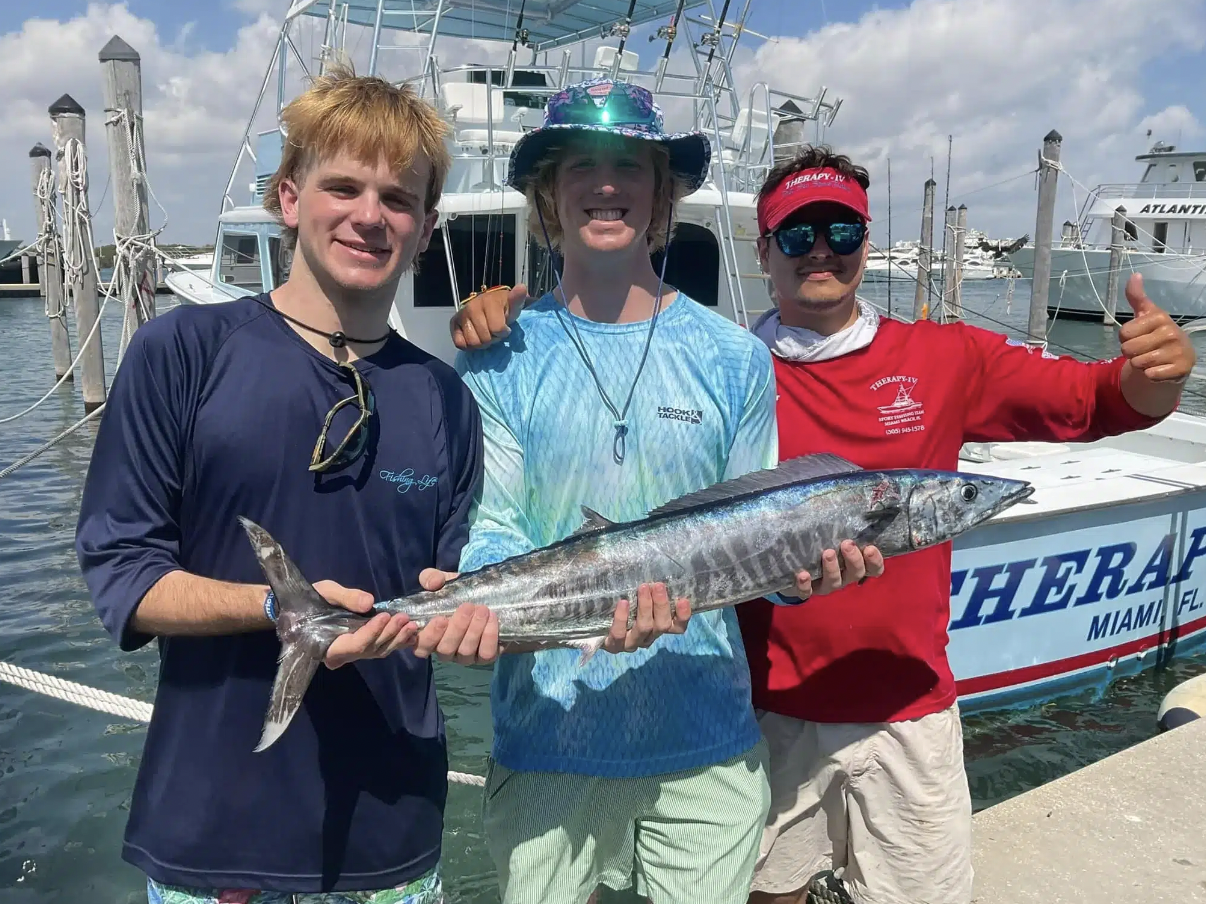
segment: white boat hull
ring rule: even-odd
[[[953,549],[948,653],[963,713],[1031,706],[1067,693],[1103,689],[1115,678],[1130,675],[1206,645],[1206,465],[1195,462],[1205,454],[1206,420],[1175,414],[1170,421],[1144,433],[1084,446],[1052,446],[1053,453],[1007,461],[961,462],[961,470],[1033,480],[1038,507],[1017,507],[955,542]],[[1173,445],[1193,463],[1165,457],[1164,450]],[[1020,447],[1046,444],[1000,444],[997,451]],[[1182,446],[1183,433],[1203,434]]]
[[[1132,318],[1132,312],[1121,291],[1132,271],[1142,273],[1146,292],[1158,304],[1179,320],[1186,321],[1206,316],[1206,255],[1192,255],[1148,252],[1131,250],[1124,255],[1116,305],[1116,318],[1120,323]],[[1053,248],[1048,305],[1049,315],[1072,319],[1103,319],[1106,311],[1109,262],[1109,250],[1097,249]],[[1028,246],[1011,253],[1008,257],[1026,280],[1033,279],[1034,247]]]

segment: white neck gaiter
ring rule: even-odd
[[[825,336],[805,328],[786,326],[781,323],[778,308],[773,308],[764,313],[754,324],[752,332],[768,346],[774,355],[787,360],[810,362],[833,359],[869,346],[876,334],[880,318],[878,312],[866,302],[857,300],[859,316],[855,323],[832,335]]]

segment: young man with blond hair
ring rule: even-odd
[[[429,242],[449,161],[439,116],[410,90],[340,72],[320,78],[282,112],[287,142],[263,204],[279,216],[294,254],[290,278],[273,292],[210,306],[181,306],[138,329],[117,375],[89,468],[77,532],[78,559],[102,622],[124,651],[159,641],[160,680],[125,834],[123,858],[146,874],[151,904],[312,902],[316,904],[433,904],[442,900],[439,866],[447,765],[443,720],[435,698],[431,654],[463,662],[492,661],[497,651],[497,619],[472,605],[420,631],[403,616],[379,616],[332,644],[290,726],[274,745],[256,754],[280,649],[273,627],[278,611],[238,517],[243,515],[270,530],[330,604],[363,613],[374,601],[413,592],[457,565],[482,467],[480,419],[474,400],[453,370],[392,332],[386,323],[398,282]],[[402,493],[390,476],[409,470],[425,477]]]
[[[674,205],[705,182],[711,149],[701,132],[667,135],[648,90],[601,78],[566,88],[549,98],[543,127],[527,134],[512,152],[509,185],[527,194],[533,236],[559,250],[564,262],[556,290],[526,306],[503,341],[458,357],[458,369],[476,396],[483,415],[486,473],[460,566],[468,571],[562,539],[583,526],[584,506],[613,521],[636,520],[679,496],[777,464],[773,372],[768,351],[751,334],[666,284],[650,259],[669,239]],[[692,901],[739,904],[745,901],[768,803],[765,754],[750,701],[749,673],[733,609],[690,615],[688,600],[671,604],[661,586],[642,590],[633,631],[615,624],[601,652],[556,649],[504,656],[496,663],[491,695],[495,736],[484,795],[483,823],[505,904],[583,904],[600,884],[624,889],[635,874],[638,891],[657,904]],[[848,550],[847,581],[882,569],[882,559]],[[452,326],[462,346],[480,305],[473,305]],[[841,585],[836,553],[830,552],[822,591]],[[500,290],[481,297],[499,307],[507,300]],[[812,583],[803,575],[799,592],[807,596]],[[521,302],[522,286],[508,300]]]

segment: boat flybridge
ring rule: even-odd
[[[259,204],[266,184],[279,162],[282,138],[276,119],[263,131],[255,124],[275,76],[277,114],[285,104],[291,66],[307,75],[348,57],[348,46],[368,47],[368,73],[384,73],[386,58],[411,60],[410,71],[391,81],[408,81],[448,119],[453,159],[433,240],[418,269],[401,279],[390,320],[399,332],[447,362],[454,356],[447,323],[463,297],[485,285],[525,283],[534,296],[552,287],[554,261],[527,228],[523,196],[503,186],[508,154],[524,132],[540,125],[544,100],[562,86],[604,73],[653,89],[673,129],[699,127],[714,144],[710,181],[679,204],[666,281],[745,327],[772,302],[756,259],[755,191],[771,164],[809,138],[822,140],[842,105],[823,88],[808,97],[759,82],[742,86],[734,76],[733,57],[740,41],[755,34],[746,25],[753,0],[724,1],[719,12],[709,0],[297,0],[287,13],[222,199],[212,271],[173,273],[166,281],[184,302],[204,304],[271,289],[285,280],[289,265],[276,224]],[[1026,479],[1036,485],[1035,504],[1013,508],[954,544],[949,653],[964,712],[1026,704],[1075,689],[1102,688],[1113,678],[1145,668],[1206,642],[1206,419],[1177,413],[1154,429],[1087,444],[983,443],[965,445],[961,469]],[[1165,243],[1177,230],[1156,230],[1163,221],[1182,223],[1185,247],[1206,245],[1181,205],[1206,199],[1197,156],[1153,154],[1142,200],[1127,212]],[[926,430],[929,387],[912,374],[888,374],[872,388],[883,396],[885,434]],[[658,26],[645,41],[657,61],[642,69],[631,32],[643,25]],[[248,204],[236,204],[231,193],[247,166],[255,168]],[[318,60],[302,58],[296,31],[309,25]],[[674,47],[688,51],[685,72],[669,71]],[[1169,179],[1175,162],[1180,182]]]
[[[391,81],[409,83],[448,120],[453,165],[444,187],[437,229],[415,272],[405,274],[399,285],[390,324],[412,341],[450,363],[454,356],[447,323],[463,297],[488,285],[524,283],[535,296],[552,287],[554,263],[538,238],[527,231],[524,196],[504,185],[510,151],[523,134],[541,125],[546,99],[566,85],[603,74],[649,87],[676,127],[701,128],[713,142],[713,165],[709,182],[677,205],[675,233],[666,267],[666,282],[744,325],[770,304],[766,281],[757,264],[754,192],[778,154],[790,155],[807,134],[820,137],[842,105],[822,88],[811,98],[758,83],[739,93],[731,62],[740,41],[754,34],[745,25],[753,0],[716,10],[711,0],[510,0],[297,0],[288,11],[224,194],[211,273],[170,275],[166,282],[185,302],[206,303],[272,289],[286,277],[288,268],[277,225],[261,206],[262,194],[280,159],[282,136],[277,126],[253,133],[256,119],[275,77],[277,114],[285,106],[290,64],[319,74],[371,34],[367,73],[382,74],[387,53],[411,60],[410,69]],[[302,59],[294,36],[304,22],[322,22],[322,42],[317,61]],[[660,26],[643,42],[656,52],[656,66],[642,70],[631,31],[647,24]],[[250,202],[237,206],[230,192],[249,161],[255,167]],[[686,73],[670,71],[671,49],[690,48]],[[497,62],[461,62],[468,53],[495,58]]]
[[[1186,152],[1158,141],[1147,152],[1134,158],[1143,168],[1138,183],[1099,184],[1084,198],[1076,222],[1064,221],[1059,242],[1052,247],[1049,313],[1071,319],[1105,320],[1113,217],[1118,208],[1124,213],[1121,253],[1122,282],[1133,272],[1142,273],[1150,297],[1183,322],[1206,317],[1206,151]],[[1033,278],[1034,248],[1031,244],[1010,254],[1013,263],[1026,279]],[[1132,313],[1122,297],[1118,297],[1116,320],[1129,320]]]

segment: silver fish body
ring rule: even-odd
[[[948,541],[1032,495],[1026,482],[943,471],[906,469],[867,471],[833,455],[812,455],[701,490],[664,505],[637,522],[613,523],[584,507],[585,523],[578,532],[556,543],[460,576],[435,592],[420,592],[377,604],[374,612],[403,612],[420,627],[468,602],[487,605],[498,617],[500,645],[579,648],[583,663],[595,653],[610,629],[619,600],[635,600],[639,585],[663,582],[671,599],[686,597],[695,612],[713,610],[795,587],[795,575],[804,570],[819,577],[823,552],[849,539],[861,546],[875,545],[886,559]],[[241,519],[281,608],[276,629],[284,647],[259,751],[279,737],[294,714],[314,672],[335,637],[357,628],[369,619],[326,604],[262,527]]]

